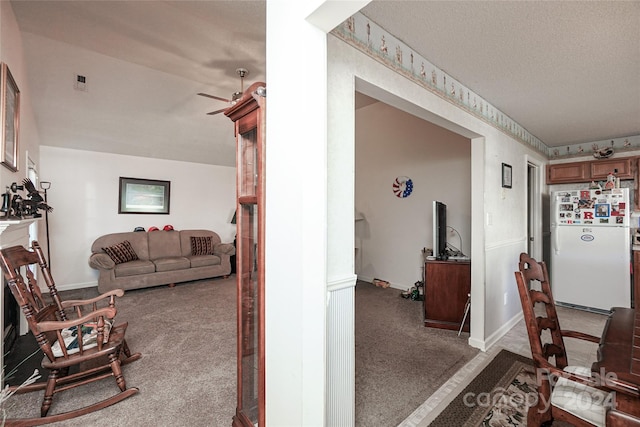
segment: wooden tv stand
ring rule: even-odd
[[[446,329],[459,330],[464,314],[465,306],[470,292],[471,264],[469,260],[450,261],[432,260],[426,260],[424,272],[424,326]],[[470,317],[468,314],[462,330],[469,332]]]

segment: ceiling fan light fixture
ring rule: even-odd
[[[244,68],[237,68],[236,73],[240,78],[240,82],[241,86],[239,91],[234,92],[229,100],[221,97],[216,96],[203,93],[198,93],[198,95],[226,102],[232,106],[236,104],[242,97],[244,93],[244,77],[249,74],[248,70]],[[209,115],[214,115],[219,113],[225,111],[225,109],[220,109],[206,114]]]
[[[243,92],[235,92],[232,94],[231,103],[232,105],[242,98]]]

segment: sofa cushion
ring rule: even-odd
[[[213,255],[213,245],[211,236],[190,236],[191,246],[191,255]]]
[[[149,259],[153,261],[163,258],[176,257],[182,256],[181,252],[179,231],[155,231],[148,234],[149,250]]]
[[[191,267],[189,259],[182,257],[167,257],[154,260],[155,268],[157,272],[187,269]]]
[[[128,240],[122,242],[108,247],[101,248],[109,255],[109,257],[113,260],[115,264],[119,264],[131,261],[137,260],[138,257],[131,244]]]
[[[221,258],[216,255],[197,255],[189,257],[190,262],[192,267],[199,267],[215,265],[221,265]]]
[[[119,264],[115,266],[115,277],[133,276],[135,275],[152,273],[156,271],[155,266],[151,261],[145,260],[136,260],[125,263]]]
[[[147,233],[137,232],[124,232],[120,233],[114,233],[101,236],[95,240],[91,247],[91,253],[102,253],[104,247],[108,247],[124,241],[129,241],[139,259],[144,260],[149,260],[148,251],[148,240]]]

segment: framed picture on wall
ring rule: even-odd
[[[146,179],[119,177],[119,214],[169,214],[170,208],[170,181],[166,181]]]
[[[511,165],[506,164],[502,162],[502,187],[505,188],[512,188],[512,169]]]
[[[6,63],[1,63],[0,98],[0,106],[2,127],[0,160],[2,164],[14,172],[18,170],[18,142],[19,120],[20,92],[16,83]]]

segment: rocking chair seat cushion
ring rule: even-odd
[[[607,392],[564,378],[559,378],[552,392],[551,401],[552,405],[572,414],[577,417],[595,425],[604,427],[605,423],[607,407],[605,406],[612,401]],[[587,377],[591,375],[590,369],[582,366],[567,366],[563,371]]]
[[[64,328],[61,332],[68,355],[69,354],[74,354],[79,352],[79,348],[77,327]],[[83,349],[86,350],[97,346],[97,325],[94,323],[82,325],[82,335]],[[57,340],[51,347],[55,357],[62,357],[63,353],[60,342],[61,341]],[[110,332],[112,324],[109,322],[105,322],[104,331],[104,337],[103,341],[104,343],[108,342]]]

